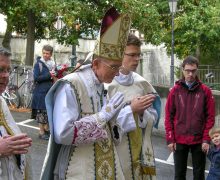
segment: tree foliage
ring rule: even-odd
[[[189,0],[179,1],[179,10],[176,15],[175,24],[175,50],[179,57],[183,57],[187,55],[192,54],[197,56],[201,58],[205,55],[209,55],[213,54],[214,56],[216,50],[220,49],[220,35],[219,37],[220,29],[220,9],[215,7],[217,1],[211,0],[197,0],[191,1]]]
[[[15,0],[0,0],[0,12],[8,16],[7,21],[10,27],[14,31],[16,31],[22,35],[26,35],[27,31],[27,11],[32,10],[35,15],[35,39],[38,40],[45,38],[55,38],[60,43],[68,45],[77,44],[78,37],[95,37],[99,29],[101,20],[105,12],[109,7],[114,6],[121,12],[129,13],[132,17],[132,27],[140,31],[144,36],[146,42],[156,45],[163,44],[170,53],[171,45],[171,15],[169,10],[168,1],[154,0],[73,0]],[[174,29],[175,43],[175,53],[180,59],[190,54],[199,56],[203,62],[207,62],[207,59],[213,59],[212,63],[217,63],[214,59],[220,60],[219,49],[220,51],[220,3],[216,0],[178,0],[178,10],[175,14],[175,25]],[[59,17],[65,25],[61,29],[57,29],[54,25],[58,18]]]

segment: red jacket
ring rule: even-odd
[[[188,145],[193,144],[197,144],[205,142],[210,143],[210,138],[208,134],[209,130],[213,127],[215,119],[215,107],[214,98],[211,91],[207,86],[203,84],[198,79],[190,89],[186,84],[184,80],[180,80],[176,82],[174,87],[171,89],[167,99],[165,110],[165,121],[166,139],[168,144],[173,143],[187,144]]]

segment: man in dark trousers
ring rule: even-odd
[[[210,138],[208,134],[209,130],[213,127],[215,119],[215,109],[214,98],[210,89],[204,84],[200,81],[197,75],[199,63],[198,64],[198,59],[192,56],[189,56],[183,61],[182,66],[183,78],[176,82],[173,88],[171,89],[167,99],[165,110],[165,122],[166,138],[169,149],[174,153],[175,175],[175,180],[186,180],[187,161],[189,150],[192,155],[193,172],[194,180],[205,180],[204,170],[205,171],[206,153],[209,148]]]

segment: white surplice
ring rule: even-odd
[[[115,121],[111,122],[113,133],[114,140],[116,141],[117,145],[116,147],[126,180],[151,179],[156,179],[156,173],[154,155],[151,140],[151,133],[153,125],[158,124],[159,118],[160,108],[152,106],[146,109],[143,115],[141,116],[133,113],[129,104],[129,103],[134,97],[145,95],[149,93],[156,92],[154,88],[141,76],[134,72],[131,72],[127,75],[120,73],[120,76],[116,76],[111,84],[107,84],[108,94],[111,98],[117,91],[123,92],[125,96],[124,101],[127,105],[120,112]],[[159,95],[155,101],[160,105],[160,100]]]
[[[3,180],[23,180],[25,177],[25,168],[26,164],[25,155],[18,155],[18,156],[16,159],[15,155],[12,155],[8,156],[4,156],[0,157],[0,179]],[[19,128],[15,122],[5,101],[1,96],[0,99],[0,128],[1,136],[5,136],[10,135],[20,134],[21,132]],[[21,163],[17,162],[17,158],[19,158]],[[9,132],[10,130],[10,134]]]
[[[103,85],[99,82],[91,68],[91,64],[83,67],[78,71],[68,75],[56,82],[54,86],[50,90],[46,98],[46,102],[51,132],[51,138],[48,147],[48,151],[45,160],[41,176],[42,180],[51,179],[59,179],[82,180],[106,179],[110,180],[116,179],[121,180],[125,179],[121,167],[112,138],[108,123],[100,124],[99,120],[95,114],[100,111],[102,106],[105,102],[104,91]],[[55,155],[53,151],[57,151]]]

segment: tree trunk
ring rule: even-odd
[[[10,24],[8,20],[7,22],[7,28],[5,34],[3,38],[2,45],[3,47],[9,50],[11,50],[10,41],[11,43],[12,34],[11,36],[12,32],[12,29]]]
[[[196,49],[195,55],[198,60],[200,60],[200,49],[198,45]]]
[[[27,37],[26,50],[26,54],[25,65],[33,66],[34,56],[35,39],[35,15],[32,10],[29,10],[27,13],[28,24],[27,25]]]

